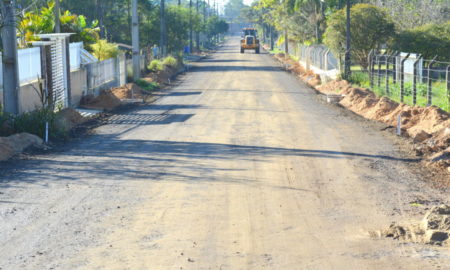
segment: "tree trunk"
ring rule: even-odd
[[[285,39],[284,37],[285,41],[285,57],[288,57],[289,53],[289,45],[288,32],[287,28],[285,28],[284,33]]]

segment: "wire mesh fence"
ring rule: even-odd
[[[435,61],[437,59],[425,59],[419,54],[392,52],[394,53],[377,53],[372,51],[369,56],[369,64],[368,73],[370,84],[370,88],[379,95],[387,96],[394,100],[411,105],[426,106],[430,106],[434,105],[450,112],[450,62]]]

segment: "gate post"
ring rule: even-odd
[[[432,104],[432,80],[431,78],[432,66],[435,64],[437,56],[435,56],[431,61],[428,66],[428,70],[427,75],[428,79],[427,84],[428,84],[427,95],[427,106],[431,106]]]
[[[401,84],[400,89],[400,100],[403,104],[404,98],[404,65],[405,61],[407,60],[410,55],[410,53],[408,53],[405,57],[405,58],[401,60],[400,75]]]

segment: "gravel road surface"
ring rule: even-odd
[[[280,67],[268,54],[239,53],[238,39],[233,38],[208,58],[194,64],[190,72],[180,77],[177,85],[160,96],[154,104],[142,106],[113,116],[92,135],[74,141],[55,152],[0,164],[0,269],[181,269],[204,270],[274,269],[279,270],[309,269],[313,270],[360,269],[450,269],[450,250],[433,246],[405,243],[389,239],[372,239],[367,232],[386,228],[393,222],[407,222],[419,219],[428,206],[448,201],[448,195],[433,190],[416,170],[419,161],[404,151],[403,142],[379,125],[363,119],[338,107],[326,104],[316,93]],[[411,203],[421,201],[420,207]]]

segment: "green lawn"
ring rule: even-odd
[[[442,81],[432,83],[432,104],[441,108],[446,111],[450,111],[450,104],[445,82]],[[387,93],[385,78],[383,76],[380,81],[380,86],[378,86],[376,76],[374,82],[373,92],[379,96],[387,96],[395,101],[400,102],[400,81],[394,84],[392,78],[389,79],[389,93]],[[359,72],[354,72],[350,81],[354,84],[364,88],[370,88],[370,81],[367,73]],[[427,106],[427,94],[428,86],[424,83],[417,83],[416,89],[417,89],[417,106]],[[404,84],[404,98],[403,103],[410,105],[413,105],[413,83],[407,80]]]

